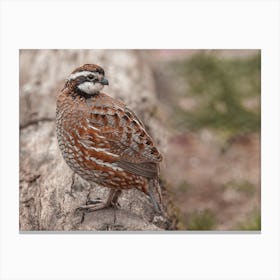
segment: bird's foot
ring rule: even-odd
[[[112,207],[116,209],[118,209],[120,208],[120,204],[116,201],[109,201],[105,202],[103,201],[99,198],[92,200],[88,200],[86,203],[86,205],[83,205],[77,208],[76,210],[82,211],[91,212],[95,211]]]
[[[110,205],[107,205],[107,203],[100,201],[94,201],[94,203],[88,204],[88,201],[86,205],[83,205],[77,208],[76,210],[82,211],[91,212],[103,209],[110,207]]]

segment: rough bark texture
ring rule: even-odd
[[[141,53],[134,51],[58,50],[20,50],[20,221],[20,231],[41,230],[55,231],[60,230],[158,230],[170,228],[170,222],[164,216],[156,215],[146,195],[136,190],[123,191],[119,201],[121,209],[107,209],[89,213],[85,213],[75,210],[79,206],[85,204],[88,199],[100,198],[104,199],[107,195],[108,189],[86,182],[70,170],[64,161],[58,149],[55,130],[55,111],[56,95],[63,85],[66,77],[73,69],[85,63],[96,63],[103,67],[110,82],[110,86],[103,91],[114,97],[124,100],[127,105],[136,112],[143,121],[154,138],[158,140],[159,147],[163,147],[159,140],[164,139],[162,127],[154,115],[156,107],[156,96],[152,74]]]

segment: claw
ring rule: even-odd
[[[97,198],[93,200],[88,200],[86,203],[86,205],[89,205],[101,203],[103,201],[99,198]]]

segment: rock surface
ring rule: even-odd
[[[164,132],[160,123],[154,114],[157,100],[152,73],[141,53],[136,51],[70,50],[20,50],[20,210],[20,231],[65,231],[126,230],[149,231],[170,229],[170,221],[166,217],[156,215],[149,200],[146,195],[136,190],[123,191],[119,200],[121,209],[107,209],[89,213],[76,211],[77,207],[85,204],[88,199],[105,198],[109,190],[87,182],[71,171],[64,161],[58,149],[55,130],[55,106],[57,92],[61,89],[68,74],[77,67],[86,63],[93,63],[101,65],[105,70],[106,75],[110,82],[110,86],[103,91],[112,96],[123,100],[144,122],[154,139],[158,140],[159,149],[164,146],[158,139],[164,139]]]

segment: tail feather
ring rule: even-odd
[[[148,194],[151,199],[153,205],[156,212],[158,213],[162,213],[162,196],[161,189],[160,187],[158,178],[154,179],[151,179],[149,182],[149,187]],[[158,203],[154,196],[153,191],[153,189],[156,189],[157,192],[159,197],[160,203]]]

